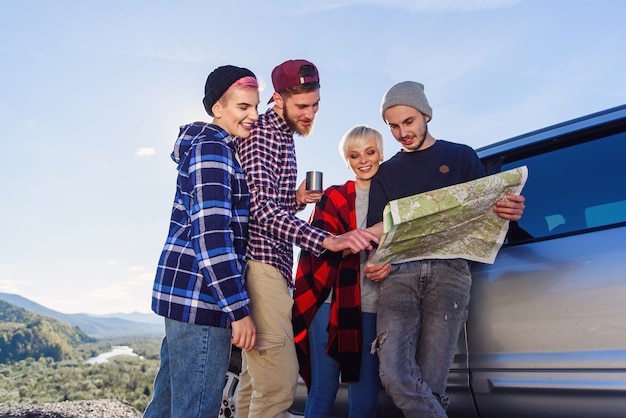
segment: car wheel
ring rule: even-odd
[[[223,391],[222,402],[218,418],[231,418],[236,416],[235,411],[235,403],[237,390],[239,382],[239,375],[241,371],[241,365],[242,361],[241,354],[241,349],[240,349],[233,345],[231,351],[230,361],[228,371],[225,378],[225,382]]]
[[[230,418],[235,417],[235,401],[237,388],[239,381],[239,376],[231,371],[228,371],[226,375],[225,382],[222,399],[222,403],[218,417],[221,418]]]

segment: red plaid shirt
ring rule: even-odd
[[[293,317],[294,335],[300,368],[300,373],[308,387],[311,380],[308,328],[317,310],[327,298],[331,290],[334,290],[331,305],[327,354],[336,359],[340,365],[342,383],[358,381],[361,357],[360,263],[359,254],[353,254],[343,257],[341,252],[326,252],[319,257],[302,250],[298,264],[295,282]],[[354,181],[349,181],[341,186],[332,186],[325,190],[323,198],[316,206],[311,216],[311,224],[337,235],[356,229],[356,217],[355,204],[356,194]]]

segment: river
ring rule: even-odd
[[[117,356],[123,355],[127,355],[131,356],[138,357],[138,355],[132,351],[134,350],[129,346],[113,346],[111,351],[101,354],[95,357],[89,358],[86,362],[86,364],[99,364],[107,362],[111,358]]]

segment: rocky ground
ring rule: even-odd
[[[27,404],[6,405],[0,404],[0,418],[141,418],[142,414],[139,411],[123,401],[113,400],[90,400],[88,401],[69,401],[63,402],[31,405]]]

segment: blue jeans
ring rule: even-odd
[[[144,413],[143,418],[190,418],[217,417],[220,409],[226,373],[228,369],[231,346],[232,329],[190,324],[165,318],[165,335],[163,339],[160,354],[160,367],[155,379],[153,396]]]
[[[380,366],[380,378],[387,392],[406,417],[445,417],[449,399],[445,392],[449,372],[455,353],[459,334],[467,318],[470,294],[471,280],[469,261],[454,259],[450,260],[428,260],[408,262],[393,266],[389,276],[382,282],[379,302],[377,323],[378,339],[377,343]]]
[[[337,361],[326,354],[326,349],[328,341],[328,328],[330,313],[330,303],[324,303],[315,314],[309,329],[309,340],[311,355],[312,380],[306,403],[305,418],[330,418],[339,383],[340,369]],[[348,384],[349,418],[367,418],[376,416],[376,408],[380,383],[378,375],[378,359],[376,355],[370,354],[370,345],[376,337],[376,313],[362,313],[362,358],[360,368],[360,381]]]

